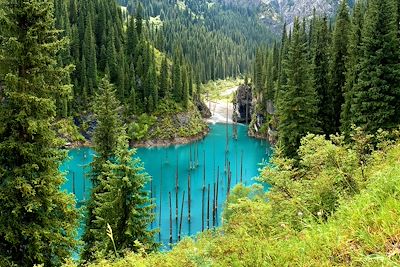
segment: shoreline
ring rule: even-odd
[[[129,144],[130,148],[160,148],[179,145],[183,145],[195,142],[203,139],[209,134],[210,130],[209,125],[205,130],[193,136],[185,137],[177,137],[171,140],[161,139],[157,139],[141,141],[131,142]],[[61,147],[67,149],[86,148],[90,148],[94,146],[88,139],[84,142],[79,142],[67,143]],[[247,135],[252,138],[262,140],[266,140],[273,144],[268,136],[267,137],[262,135],[253,133],[248,131]],[[226,124],[226,122],[218,121],[210,121],[210,118],[205,121],[209,124]],[[232,123],[228,121],[228,125],[232,125]],[[244,125],[243,123],[239,125]]]
[[[167,147],[177,145],[182,145],[187,144],[198,141],[205,138],[208,134],[210,131],[210,129],[207,125],[207,128],[203,131],[195,135],[187,137],[177,137],[173,139],[156,139],[141,141],[136,141],[130,142],[130,147],[133,148],[148,148]]]
[[[208,134],[210,132],[210,128],[208,126],[205,130],[195,135],[187,137],[177,137],[173,139],[156,139],[140,141],[132,141],[128,144],[130,148],[148,148],[167,147],[177,145],[182,145],[187,144],[198,141],[205,138]],[[77,142],[67,143],[62,146],[62,148],[67,149],[85,148],[89,148],[93,147],[92,141],[87,140],[84,142]]]

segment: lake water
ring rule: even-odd
[[[172,146],[165,148],[138,148],[135,156],[140,157],[146,170],[152,178],[152,182],[146,186],[154,200],[156,207],[155,211],[156,218],[151,227],[160,229],[160,234],[156,235],[157,240],[161,241],[166,248],[171,241],[170,232],[170,213],[172,213],[172,243],[178,241],[179,232],[181,232],[181,238],[221,224],[221,216],[223,205],[227,195],[229,182],[231,188],[242,181],[243,185],[250,185],[256,182],[252,179],[257,176],[262,165],[268,164],[272,151],[270,145],[265,141],[253,139],[247,136],[247,126],[238,125],[238,137],[236,141],[233,137],[233,126],[224,124],[211,124],[209,134],[202,140],[191,144]],[[83,204],[90,194],[90,182],[85,176],[89,169],[89,165],[93,158],[93,151],[87,147],[69,150],[69,158],[63,165],[61,169],[66,172],[68,180],[64,187],[68,192],[75,193],[78,203]],[[190,176],[190,222],[189,217],[189,174]],[[169,195],[171,195],[171,212],[170,209],[170,202]],[[184,200],[182,210],[182,200],[184,196]],[[182,227],[179,226],[182,218]]]

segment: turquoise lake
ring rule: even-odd
[[[233,126],[224,124],[211,124],[209,134],[202,140],[186,145],[179,145],[162,148],[138,148],[135,157],[140,157],[146,170],[152,178],[152,182],[147,184],[146,188],[150,193],[156,206],[155,212],[156,218],[151,227],[160,229],[160,233],[155,236],[166,248],[170,242],[170,211],[169,194],[171,194],[172,232],[172,243],[178,241],[180,222],[182,217],[181,238],[188,235],[193,235],[201,231],[221,224],[221,213],[227,196],[229,180],[231,188],[242,181],[243,185],[250,185],[255,183],[253,178],[259,175],[259,170],[263,165],[268,164],[272,151],[268,142],[247,137],[247,126],[238,125],[238,137],[236,141],[233,137]],[[81,204],[89,198],[91,185],[89,179],[84,176],[89,170],[89,165],[93,158],[94,152],[88,147],[69,150],[69,159],[63,164],[61,169],[66,173],[67,181],[63,188],[71,193],[75,193],[78,203]],[[190,222],[189,217],[189,174],[190,176]],[[182,205],[183,193],[184,195],[183,210]]]

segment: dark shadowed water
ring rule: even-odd
[[[166,247],[170,240],[170,218],[169,195],[171,193],[172,231],[172,243],[176,242],[178,238],[181,216],[182,218],[181,237],[195,234],[204,229],[210,228],[221,225],[221,215],[223,204],[227,197],[228,185],[230,180],[230,188],[241,182],[245,185],[250,185],[256,182],[252,179],[258,175],[261,164],[268,164],[271,153],[271,147],[267,142],[247,137],[247,126],[238,125],[238,140],[233,139],[232,132],[232,125],[218,124],[210,124],[211,130],[207,137],[200,141],[186,145],[172,146],[165,148],[139,148],[135,156],[140,157],[146,170],[152,177],[152,182],[145,187],[150,191],[156,205],[155,213],[156,219],[151,227],[160,229],[160,234],[155,235]],[[68,180],[64,187],[68,192],[75,193],[78,203],[83,204],[90,194],[90,181],[84,176],[89,169],[88,165],[93,158],[93,151],[87,147],[69,150],[69,159],[62,165],[62,170],[66,172]],[[190,174],[190,222],[189,219],[189,186],[188,188]],[[184,194],[183,211],[181,205]],[[218,202],[215,201],[218,195]]]

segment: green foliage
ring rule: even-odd
[[[158,247],[154,240],[154,230],[148,230],[148,227],[154,219],[153,211],[154,207],[150,202],[148,192],[143,190],[145,185],[151,179],[144,171],[141,161],[137,158],[133,159],[136,150],[129,150],[127,139],[123,135],[123,145],[120,146],[116,156],[115,163],[107,162],[104,167],[104,171],[100,174],[99,179],[104,190],[93,196],[97,206],[94,211],[95,219],[93,223],[95,226],[93,230],[97,240],[95,249],[97,256],[102,255],[104,256],[111,255],[114,249],[117,256],[128,250],[135,252],[144,247],[148,252]],[[112,240],[110,237],[105,228],[112,229]]]
[[[63,142],[57,138],[52,126],[56,112],[54,95],[67,95],[72,86],[66,83],[71,67],[58,64],[57,60],[66,44],[66,39],[59,39],[59,35],[54,26],[53,7],[52,1],[31,0],[33,1],[0,1],[0,59],[0,79],[1,83],[0,96],[0,215],[0,261],[2,266],[31,266],[42,263],[46,266],[60,266],[76,248],[77,243],[75,239],[78,216],[73,197],[60,190],[61,185],[66,181],[59,168],[66,154],[58,148]]]
[[[397,127],[400,121],[399,113],[400,103],[400,97],[399,76],[400,72],[399,61],[399,44],[395,2],[391,0],[384,1],[370,1],[366,12],[361,39],[361,47],[363,54],[357,66],[358,78],[350,93],[352,97],[348,97],[351,115],[347,117],[347,125],[354,123],[370,133],[376,132],[379,128],[388,129],[392,129]]]
[[[82,254],[83,261],[89,261],[101,256],[106,256],[114,249],[117,255],[126,250],[136,251],[140,248],[134,241],[140,242],[150,251],[157,247],[153,239],[154,231],[148,230],[149,223],[153,222],[154,216],[152,212],[154,207],[150,205],[150,200],[144,188],[149,179],[143,168],[139,159],[133,159],[134,150],[129,150],[128,140],[125,129],[119,118],[118,111],[120,104],[116,98],[114,89],[106,77],[101,80],[100,94],[97,95],[95,103],[95,115],[97,124],[94,135],[94,149],[96,154],[92,163],[90,176],[93,186],[90,199],[87,204],[87,209],[85,231],[83,238],[85,242]],[[110,239],[111,232],[106,231],[108,225],[112,232],[112,239]]]
[[[334,134],[339,133],[340,123],[340,117],[342,106],[344,102],[343,89],[346,79],[346,63],[348,56],[350,25],[351,27],[347,0],[342,0],[340,5],[332,38],[331,55],[332,61],[329,69],[330,77],[329,96],[331,99],[331,106],[328,106],[331,119],[331,122],[328,134]]]
[[[65,140],[67,142],[85,142],[85,139],[79,131],[78,127],[75,125],[72,119],[61,119],[54,124],[54,128],[55,128],[59,136]]]
[[[143,140],[147,135],[150,128],[156,123],[157,119],[156,117],[147,115],[146,112],[138,117],[136,121],[132,122],[129,126],[128,131],[128,135],[131,140],[136,141]]]
[[[172,107],[174,106],[169,106],[169,108],[164,111],[166,113],[159,113],[158,121],[154,126],[149,133],[147,137],[149,139],[168,140],[172,140],[176,138],[184,138],[196,136],[205,132],[207,128],[207,126],[196,107],[191,103],[189,103],[188,109],[182,112],[184,108],[180,106]]]
[[[317,110],[317,96],[315,89],[312,85],[312,81],[310,75],[310,66],[307,60],[307,49],[306,34],[304,29],[296,19],[294,26],[292,39],[289,45],[288,58],[283,63],[283,67],[287,80],[287,84],[283,85],[278,106],[278,112],[280,120],[279,128],[279,141],[285,154],[291,157],[295,157],[297,148],[299,147],[301,138],[308,133],[313,133],[318,132]]]
[[[315,28],[312,42],[312,55],[313,53],[312,63],[313,85],[318,96],[318,116],[323,133],[328,135],[334,132],[332,122],[332,116],[333,106],[332,97],[329,91],[330,82],[329,75],[329,47],[330,35],[328,29],[327,17],[322,18],[315,18],[314,26]]]
[[[101,178],[104,173],[111,171],[108,162],[115,162],[117,151],[121,142],[121,134],[125,131],[120,120],[118,112],[120,105],[119,101],[116,99],[115,92],[107,77],[104,77],[100,84],[100,93],[96,95],[95,104],[95,117],[97,124],[94,134],[93,141],[96,154],[91,165],[90,177],[92,184],[91,197],[87,203],[86,210],[87,208],[85,230],[83,237],[84,245],[81,256],[83,260],[90,260],[94,258],[98,243],[102,241],[101,236],[96,235],[96,230],[99,230],[99,226],[96,222],[96,209],[100,207],[96,199],[98,195],[104,192],[105,188]]]
[[[204,96],[205,94],[207,98],[206,100],[216,101],[223,100],[231,100],[233,92],[228,94],[227,95],[228,90],[234,88],[238,86],[244,82],[244,80],[240,78],[229,78],[224,80],[220,80],[210,81],[200,86],[201,91]]]
[[[329,142],[322,136],[310,135],[303,139],[300,149],[301,163],[298,167],[293,167],[293,161],[276,154],[272,165],[263,170],[260,180],[276,183],[266,195],[260,187],[246,188],[240,185],[232,191],[224,211],[224,225],[219,229],[207,231],[198,235],[195,239],[186,238],[174,247],[171,251],[147,254],[143,250],[136,254],[127,254],[125,258],[115,262],[102,260],[89,266],[111,267],[122,266],[360,266],[396,266],[400,264],[398,251],[400,220],[400,182],[398,178],[400,171],[398,160],[400,156],[400,142],[384,142],[382,149],[371,152],[365,167],[365,178],[361,175],[356,146],[348,145],[343,142],[344,137],[335,137]],[[378,133],[381,137],[386,134]]]

